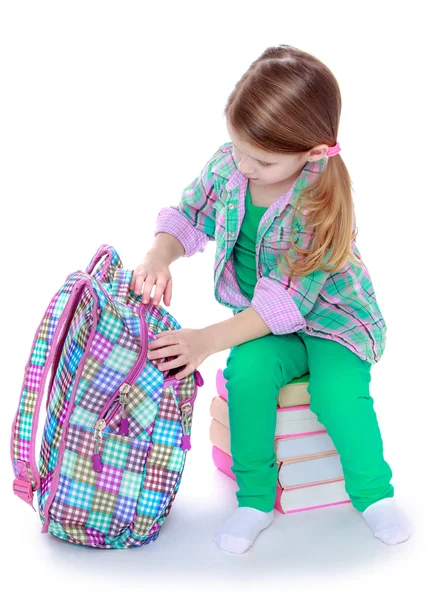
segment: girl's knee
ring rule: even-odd
[[[257,374],[261,375],[268,371],[272,372],[277,362],[278,354],[274,345],[269,340],[265,340],[268,336],[249,341],[234,347],[231,352],[227,360],[227,366],[224,371],[224,375],[226,379],[230,378],[234,375],[239,375],[245,377],[255,378]]]
[[[310,409],[315,414],[322,425],[326,428],[330,427],[332,423],[341,423],[349,421],[365,411],[372,411],[373,405],[373,400],[369,392],[369,386],[364,384],[358,385],[347,385],[349,383],[338,378],[321,379],[316,382],[312,376],[309,383],[308,390],[310,397]]]
[[[334,402],[339,399],[342,402],[351,402],[351,399],[361,396],[369,396],[369,386],[371,379],[370,371],[362,368],[347,368],[343,365],[340,366],[336,365],[322,365],[320,369],[314,368],[310,370],[310,378],[308,390],[312,398],[314,396],[318,402],[327,401]]]
[[[302,340],[295,334],[285,334],[281,335],[269,334],[269,335],[249,341],[234,347],[231,351],[227,361],[227,366],[224,371],[224,375],[227,379],[227,374],[240,373],[245,376],[247,373],[250,377],[266,373],[279,373],[283,362],[287,363],[286,356],[290,356],[290,362],[297,357],[302,366],[300,368],[302,371],[299,376],[304,374],[307,370],[307,358],[306,349]]]

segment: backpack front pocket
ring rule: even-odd
[[[150,383],[152,375],[153,367],[143,372],[137,380],[131,384],[125,383],[121,385],[116,393],[106,402],[93,425],[94,439],[96,450],[94,454],[100,454],[99,450],[103,432],[136,438],[144,439],[146,430],[156,418],[158,407],[158,398],[161,382],[159,377],[157,387]]]
[[[120,535],[136,518],[136,509],[142,487],[146,464],[152,446],[151,439],[146,435],[145,439],[132,438],[102,431],[100,442],[100,470],[96,470],[92,461],[95,443],[93,429],[69,424],[66,446],[62,461],[59,484],[48,514],[50,519],[61,525],[65,533],[78,543],[94,544],[92,538],[101,539],[100,545],[104,543],[102,536],[114,537]],[[89,534],[92,539],[86,539]]]

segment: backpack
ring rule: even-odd
[[[175,358],[151,360],[147,359],[147,347],[159,331],[180,329],[180,325],[162,306],[142,303],[142,298],[128,289],[134,271],[124,269],[115,248],[102,244],[85,271],[72,272],[50,302],[36,333],[25,371],[19,406],[12,426],[11,457],[15,476],[13,492],[33,507],[33,493],[37,491],[38,511],[43,524],[42,531],[72,543],[99,548],[125,548],[141,546],[155,540],[178,492],[190,442],[193,409],[198,389],[205,383],[197,370],[178,381],[175,376],[183,367],[160,372],[158,364]],[[46,379],[51,367],[51,378],[47,389],[46,418],[42,437],[38,468],[35,454],[38,420]]]

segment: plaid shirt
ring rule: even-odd
[[[240,231],[245,209],[245,198],[248,180],[238,168],[232,153],[232,142],[222,145],[207,163],[201,173],[184,189],[179,205],[163,208],[159,213],[154,233],[167,232],[177,238],[185,249],[185,257],[204,250],[209,239],[216,242],[214,275],[215,297],[220,304],[232,309],[235,315],[251,305],[265,322],[273,334],[285,334],[298,331],[311,335],[333,340],[346,346],[361,358],[373,364],[379,361],[385,348],[387,328],[377,303],[371,279],[365,265],[351,265],[348,261],[340,271],[332,273],[317,270],[305,276],[290,279],[277,267],[276,257],[290,248],[290,239],[293,233],[295,242],[302,250],[309,247],[313,235],[305,223],[306,209],[294,210],[299,193],[326,168],[328,157],[307,164],[289,191],[275,201],[264,214],[258,228],[256,243],[256,259],[257,281],[251,302],[241,293],[234,270],[232,252]],[[354,240],[352,247],[354,254],[361,259]],[[294,260],[295,254],[291,247],[288,255]]]

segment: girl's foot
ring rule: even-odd
[[[393,545],[406,541],[410,537],[412,530],[411,525],[407,517],[404,513],[396,504],[394,498],[385,498],[369,506],[362,514],[363,517],[376,537],[386,544]]]
[[[266,512],[258,510],[253,508],[239,507],[217,532],[213,540],[222,550],[236,554],[244,553],[253,543],[259,533],[270,525],[273,519],[274,511]]]

